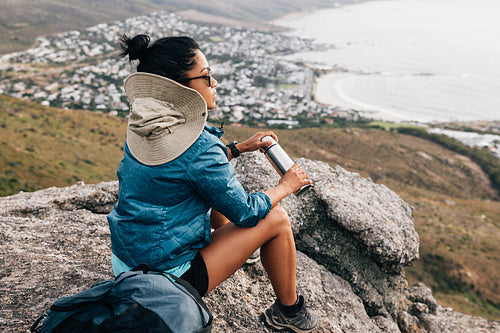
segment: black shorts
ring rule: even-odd
[[[208,289],[208,283],[209,279],[207,269],[204,261],[202,256],[201,256],[199,251],[191,262],[191,267],[180,277],[184,280],[190,283],[198,292],[200,296],[204,296]]]

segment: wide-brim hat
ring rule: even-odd
[[[127,130],[127,145],[133,156],[140,162],[147,165],[160,165],[173,160],[181,155],[195,142],[202,132],[207,118],[207,106],[205,100],[197,91],[162,76],[142,72],[138,72],[128,76],[124,82],[124,88],[130,103],[130,112]]]

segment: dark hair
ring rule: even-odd
[[[121,52],[119,56],[124,57],[129,56],[129,62],[136,60],[140,61],[137,67],[137,72],[146,72],[163,76],[178,82],[185,82],[187,78],[186,73],[194,67],[196,51],[200,49],[199,44],[193,39],[189,37],[167,37],[161,38],[151,44],[149,35],[140,34],[130,38],[124,34],[120,39]]]

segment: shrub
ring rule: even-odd
[[[432,141],[445,147],[455,152],[469,157],[481,167],[484,172],[488,175],[494,189],[500,194],[500,160],[489,151],[473,147],[468,146],[457,140],[443,134],[430,133],[421,128],[401,127],[396,130],[400,133],[410,135]]]

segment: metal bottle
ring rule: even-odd
[[[266,156],[274,168],[282,178],[287,171],[294,163],[293,161],[280,145],[270,136],[265,136],[261,141],[270,141],[273,143],[269,146],[261,149],[261,150]],[[305,189],[312,185],[307,184],[309,185],[305,185],[295,192],[296,195],[298,195]]]

